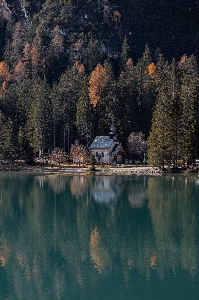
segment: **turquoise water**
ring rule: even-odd
[[[159,176],[155,177],[145,176],[85,176],[0,174],[0,299],[7,300],[48,300],[61,299],[68,300],[95,299],[126,300],[130,299],[137,300],[199,299],[199,178],[195,176]]]

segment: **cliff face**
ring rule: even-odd
[[[199,19],[199,1],[179,0],[172,1],[168,0],[146,0],[140,1],[136,0],[132,1],[128,0],[122,1],[117,0],[103,1],[89,1],[81,0],[69,1],[34,0],[30,1],[26,0],[1,0],[1,15],[6,25],[3,30],[2,35],[4,35],[8,21],[12,22],[12,26],[21,21],[26,28],[27,34],[27,40],[42,38],[42,42],[48,47],[52,32],[57,24],[60,28],[60,32],[65,40],[66,49],[69,49],[72,42],[82,38],[86,39],[90,38],[95,39],[99,42],[100,51],[117,58],[121,50],[121,45],[125,35],[126,36],[134,59],[138,59],[142,54],[145,46],[147,42],[154,55],[156,49],[159,47],[166,58],[171,59],[175,57],[178,61],[183,54],[192,55],[190,54],[199,55],[199,31],[198,27]],[[5,46],[5,39],[3,43]],[[13,30],[9,33],[12,34]]]

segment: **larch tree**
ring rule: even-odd
[[[24,81],[25,78],[26,80],[27,76],[27,70],[23,62],[20,60],[16,66],[13,73],[13,77],[16,82],[20,83]]]
[[[11,75],[8,69],[8,68],[7,64],[3,61],[1,62],[0,63],[0,88],[1,98],[3,99],[4,94],[7,88],[8,84],[11,79]]]
[[[99,63],[98,63],[95,69],[92,71],[89,82],[89,86],[88,91],[89,89],[89,96],[91,104],[92,104],[95,108],[98,103],[101,97],[101,95],[107,79],[106,72],[105,68]]]

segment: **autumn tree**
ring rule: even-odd
[[[80,144],[78,140],[76,140],[74,144],[71,147],[70,154],[71,160],[72,158],[74,163],[75,162],[79,164],[80,167],[80,163],[85,163],[88,158],[88,154],[86,148],[86,147],[81,144]]]
[[[148,73],[151,79],[151,81],[154,81],[156,72],[156,67],[154,63],[153,62],[147,66]]]
[[[1,62],[0,63],[0,77],[1,93],[3,97],[4,90],[5,91],[9,81],[10,81],[11,77],[11,73],[10,75],[7,64],[3,61]]]
[[[129,136],[127,141],[128,151],[133,157],[142,157],[146,151],[147,145],[144,134],[141,132],[132,132]]]
[[[106,76],[106,71],[104,67],[99,63],[98,64],[95,69],[95,70],[92,71],[89,82],[89,96],[91,104],[92,104],[95,108],[101,97],[101,95],[107,79]]]
[[[14,70],[13,77],[16,81],[16,82],[20,83],[23,82],[24,79],[28,77],[26,77],[27,75],[27,71],[25,66],[23,62],[20,60],[16,66]]]

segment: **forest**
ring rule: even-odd
[[[86,0],[61,0],[57,1],[47,0],[34,1],[18,0],[1,0],[0,19],[0,160],[7,161],[22,159],[30,162],[34,156],[49,154],[57,147],[61,148],[69,154],[71,146],[77,140],[87,148],[96,135],[108,135],[112,118],[114,118],[118,137],[128,156],[130,151],[128,145],[129,137],[132,133],[141,132],[147,143],[147,156],[149,165],[161,165],[181,159],[185,162],[192,162],[199,157],[199,75],[198,70],[199,6],[197,1],[174,0],[135,1],[103,0],[94,1]]]

